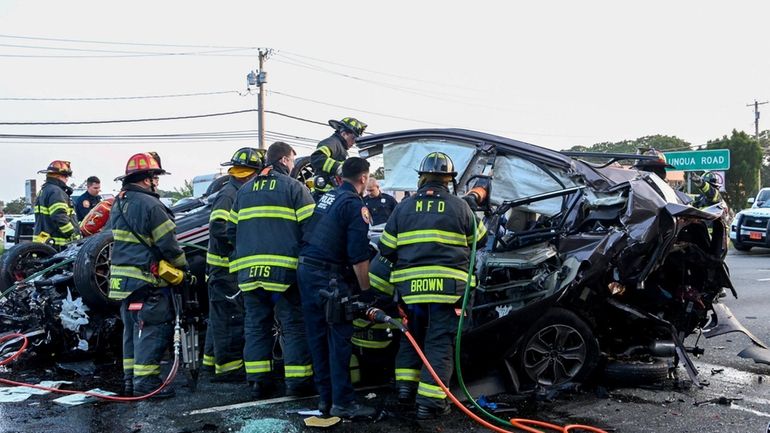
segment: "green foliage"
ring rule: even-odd
[[[689,150],[691,144],[675,136],[655,135],[637,138],[633,140],[625,140],[617,142],[603,142],[594,144],[590,146],[573,146],[569,151],[595,152],[610,153],[628,153],[635,154],[639,148],[654,148],[661,151],[670,150]]]
[[[590,146],[577,146],[567,149],[569,151],[611,153],[615,153],[636,154],[639,148],[644,149],[654,148],[661,151],[672,150],[689,150],[691,144],[675,136],[656,135],[652,135],[630,140],[625,140],[617,142],[604,142],[596,143]],[[598,158],[584,158],[592,162],[605,162]],[[620,162],[625,164],[630,162]]]
[[[23,210],[26,205],[25,198],[21,196],[20,198],[12,200],[6,204],[3,210],[6,214],[21,214]]]
[[[733,130],[730,137],[724,136],[720,139],[711,140],[707,144],[707,149],[730,149],[731,169],[727,171],[725,188],[726,192],[725,199],[732,208],[741,209],[745,207],[747,198],[757,194],[757,180],[758,172],[762,162],[763,155],[760,145],[755,139],[744,132]]]
[[[192,197],[193,193],[193,183],[189,180],[185,180],[182,187],[174,187],[173,191],[161,190],[156,190],[160,197],[173,199],[175,201],[187,197]]]
[[[378,168],[377,168],[372,175],[375,179],[382,180],[384,179],[384,167],[382,166]]]

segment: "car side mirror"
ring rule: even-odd
[[[755,198],[754,197],[750,197],[749,199],[748,197],[748,204],[753,204],[755,202]],[[759,205],[759,202],[758,203]]]

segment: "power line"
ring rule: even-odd
[[[265,113],[272,114],[292,119],[313,124],[325,126],[329,126],[328,123],[318,121],[300,117],[287,114],[270,110],[265,110]]]
[[[54,47],[50,46],[36,46],[12,44],[4,44],[0,43],[0,47],[2,47],[48,50],[61,51],[87,52],[92,53],[126,54],[155,55],[161,56],[176,55],[195,55],[212,54],[236,51],[241,51],[244,49],[221,49],[205,51],[183,52],[159,52],[137,51],[115,50],[110,50],[83,48]]]
[[[94,44],[113,45],[143,46],[166,47],[197,48],[233,49],[258,49],[258,47],[232,46],[208,45],[173,44],[157,43],[143,43],[127,42],[101,41],[74,39],[53,38],[15,35],[9,35],[1,34],[0,38],[13,39],[36,40],[63,42],[70,42]]]
[[[237,94],[241,96],[246,96],[237,90],[228,90],[226,91],[217,91],[175,94],[155,95],[122,96],[102,97],[61,97],[57,98],[39,97],[0,97],[0,101],[85,101],[130,100],[154,99],[186,97],[207,96],[212,95]]]
[[[321,101],[289,94],[277,91],[267,91],[270,93],[295,99],[327,106],[369,114],[400,120],[434,125],[438,126],[451,127],[454,125],[450,125],[436,122],[422,120],[418,119],[386,114],[340,105],[328,103]]]
[[[160,121],[179,120],[201,118],[215,117],[233,115],[245,113],[256,112],[256,109],[244,109],[246,110],[241,110],[226,112],[202,114],[195,115],[151,118],[128,119],[110,120],[86,121],[69,121],[47,122],[0,122],[0,125],[70,125],[93,124],[133,123],[140,122]]]
[[[282,55],[288,58],[292,58],[289,56],[294,56],[306,59],[343,67],[385,76],[406,80],[422,83],[455,88],[461,88],[467,90],[479,91],[475,89],[456,85],[438,82],[432,80],[420,79],[396,74],[369,69],[326,60],[291,52],[283,50],[280,50],[277,55]]]

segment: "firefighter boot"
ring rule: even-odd
[[[131,378],[127,378],[129,379],[124,379],[123,386],[121,393],[122,396],[126,396],[130,397],[133,396],[133,379]]]
[[[397,389],[398,393],[398,403],[403,405],[407,405],[411,406],[415,404],[416,391],[416,387],[405,384],[399,384]]]
[[[424,405],[418,404],[417,407],[416,417],[418,421],[432,420],[448,414],[451,409],[448,404],[444,403],[444,404],[438,407],[429,407]]]
[[[377,412],[375,408],[357,403],[358,402],[352,402],[345,406],[332,405],[330,412],[330,415],[342,418],[349,419],[374,418],[376,416]]]

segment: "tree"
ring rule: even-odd
[[[383,180],[384,178],[384,166],[380,166],[382,167],[377,168],[373,174],[372,173],[372,177],[379,180]]]
[[[757,176],[762,162],[763,154],[759,142],[744,132],[733,130],[729,139],[726,135],[719,139],[712,140],[707,143],[707,149],[730,149],[731,168],[727,173],[725,186],[726,194],[725,199],[731,207],[740,210],[745,206],[747,198],[753,196],[757,193]]]
[[[186,197],[192,197],[193,193],[193,185],[191,181],[185,180],[182,187],[174,187],[173,191],[163,190],[156,190],[160,197],[166,198],[170,198],[176,201]]]
[[[636,153],[639,148],[654,148],[661,151],[670,150],[689,150],[691,144],[675,136],[655,135],[641,137],[633,140],[625,140],[617,142],[602,142],[594,144],[590,146],[573,146],[569,151],[593,152],[612,153]]]
[[[6,214],[21,214],[23,210],[26,206],[26,201],[24,197],[19,198],[11,201],[7,203],[3,210]]]

